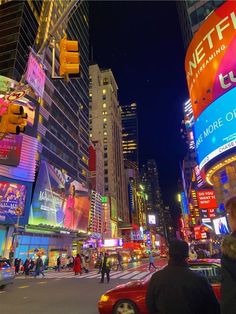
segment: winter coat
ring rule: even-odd
[[[236,314],[236,233],[225,237],[222,243],[222,253],[221,264],[222,274],[221,295],[221,314]]]
[[[153,275],[148,285],[146,297],[146,304],[150,314],[204,314],[220,314],[220,307],[212,288],[205,277],[199,275],[190,270],[187,264],[180,266],[172,265],[170,264],[163,269],[157,272]]]

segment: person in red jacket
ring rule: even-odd
[[[74,269],[75,275],[78,275],[79,272],[81,276],[82,271],[81,268],[81,258],[79,254],[77,254],[76,258],[74,260]]]

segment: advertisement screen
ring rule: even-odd
[[[196,147],[199,166],[200,170],[210,161],[217,156],[235,147],[236,147],[236,87],[222,96],[218,99],[202,113],[196,121],[194,126],[195,140]]]
[[[18,213],[20,217],[21,216],[25,215],[24,214],[26,195],[26,189],[27,189],[25,185],[17,184],[8,182],[4,182],[0,181],[0,216],[17,216]]]
[[[0,164],[14,166],[18,166],[20,162],[21,149],[22,145],[22,141],[23,139],[21,135],[13,135],[9,134],[4,137],[4,138],[0,140]]]
[[[199,208],[205,209],[212,208],[217,208],[218,206],[216,200],[216,198],[214,190],[210,189],[206,190],[201,190],[197,191],[197,196]]]
[[[229,233],[229,229],[228,224],[226,218],[227,217],[219,217],[221,218],[213,219],[213,221],[214,229],[216,234],[219,235],[223,234],[227,234]]]
[[[156,216],[154,215],[148,215],[148,223],[154,225],[156,224]]]
[[[62,227],[87,233],[90,205],[90,200],[87,189],[83,188],[81,184],[67,175],[65,171],[56,168],[42,160],[34,192],[30,214],[29,223],[33,225],[44,224]]]
[[[236,60],[233,56],[235,55],[236,47],[236,1],[228,1],[222,5],[211,14],[207,18],[194,36],[194,37],[188,48],[185,60],[185,68],[189,92],[190,94],[195,119],[214,101],[219,97],[231,89],[236,86],[235,74],[236,64]]]

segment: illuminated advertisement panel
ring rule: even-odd
[[[24,214],[26,195],[26,186],[24,185],[13,183],[0,181],[0,216],[4,215],[17,216],[19,213],[19,216],[23,216]]]
[[[18,166],[20,162],[20,158],[22,143],[22,139],[23,139],[21,135],[15,135],[9,134],[4,137],[4,138],[0,140],[0,164],[14,166]]]
[[[210,14],[196,33],[188,48],[185,60],[185,68],[188,86],[195,119],[214,101],[219,97],[231,89],[236,85],[236,70],[236,58],[231,57],[235,55],[236,49],[236,1],[228,1]]]
[[[67,175],[65,171],[56,168],[42,160],[34,192],[31,209],[29,221],[30,224],[35,225],[44,224],[52,226],[57,226],[79,231],[80,232],[87,232],[89,218],[90,200],[87,189],[83,188],[81,184]]]
[[[219,235],[223,234],[227,234],[229,233],[229,229],[228,224],[226,218],[227,217],[221,217],[219,218],[213,219],[213,223],[215,231],[216,234]]]
[[[195,138],[196,148],[199,166],[200,170],[210,161],[214,158],[236,146],[236,87],[222,96],[218,99],[202,113],[196,121],[194,127]]]
[[[204,209],[217,208],[218,206],[216,200],[216,198],[214,190],[213,190],[207,189],[209,190],[201,190],[197,191],[197,196],[199,208]]]
[[[155,225],[156,223],[156,216],[154,215],[149,214],[148,217],[148,223],[152,225]]]

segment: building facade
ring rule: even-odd
[[[122,147],[122,136],[121,111],[118,100],[118,87],[111,70],[109,69],[101,70],[97,64],[89,66],[90,91],[89,89],[90,105],[90,139],[93,141],[97,141],[102,142],[104,154],[104,186],[105,194],[110,198],[111,210],[111,221],[114,227],[117,231],[111,233],[115,235],[118,231],[118,222],[124,222],[128,221],[127,191],[125,186],[124,165]]]
[[[23,259],[27,256],[33,257],[38,251],[38,247],[42,249],[42,255],[49,258],[51,266],[60,252],[66,256],[72,252],[72,241],[79,234],[87,234],[90,205],[88,191],[89,123],[89,71],[88,6],[87,2],[78,3],[69,16],[59,27],[55,35],[56,45],[56,73],[59,73],[59,42],[65,35],[69,39],[78,40],[80,49],[80,75],[68,81],[51,79],[51,69],[52,51],[48,45],[42,55],[38,57],[36,53],[56,22],[65,10],[69,2],[63,1],[28,1],[0,1],[0,13],[1,17],[0,30],[1,34],[0,67],[1,83],[5,80],[14,80],[17,90],[20,79],[30,91],[31,102],[35,102],[35,110],[34,121],[30,129],[27,125],[26,133],[23,137],[23,143],[27,135],[34,137],[37,143],[36,164],[36,175],[30,187],[27,187],[27,195],[23,210],[25,216],[20,218],[21,233],[13,242],[18,243],[14,255]],[[43,97],[38,97],[24,80],[24,76],[30,52],[37,60],[43,64],[46,77]],[[5,185],[0,185],[5,189],[6,182],[28,185],[23,181],[16,181],[12,174],[17,172],[15,166],[11,166],[11,173],[0,178]],[[25,153],[22,148],[19,158],[25,158]],[[80,207],[82,214],[82,219],[76,213]],[[27,162],[30,169],[33,162],[33,158]],[[8,231],[7,239],[10,239],[11,235]],[[14,226],[15,217],[10,226]],[[27,202],[27,198],[33,201]]]

